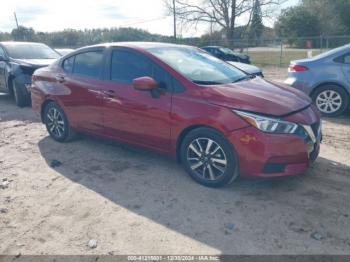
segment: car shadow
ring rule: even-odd
[[[337,117],[322,117],[322,120],[337,124],[346,125],[350,125],[350,108],[347,110],[341,115]]]
[[[245,179],[241,178],[232,185],[218,189],[214,189],[203,187],[192,181],[176,162],[163,156],[113,142],[85,136],[76,142],[64,144],[57,143],[48,137],[43,138],[38,144],[41,154],[50,167],[53,160],[58,160],[63,164],[55,168],[57,175],[66,177],[73,183],[77,183],[93,191],[116,204],[181,234],[217,249],[226,254],[230,254],[247,249],[247,253],[271,253],[282,248],[284,239],[292,229],[288,229],[289,224],[295,221],[305,220],[315,222],[315,213],[304,210],[327,210],[328,206],[337,201],[339,190],[343,190],[345,182],[350,188],[350,181],[343,178],[350,173],[350,167],[321,157],[305,175],[290,177],[270,179]],[[338,173],[331,176],[324,171],[328,169],[335,164]],[[276,240],[275,235],[282,234],[285,236]],[[332,207],[328,212],[335,212]]]
[[[22,108],[16,106],[14,101],[12,97],[9,95],[4,93],[0,93],[0,122],[13,121],[13,120],[18,121],[23,121],[27,123],[37,122],[41,122],[40,121],[39,117],[36,116],[30,107],[26,107]]]

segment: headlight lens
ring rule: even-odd
[[[297,130],[298,126],[297,124],[291,122],[283,121],[278,119],[270,118],[263,116],[238,110],[232,110],[250,124],[262,131],[265,132],[272,133],[293,134]]]

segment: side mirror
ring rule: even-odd
[[[153,78],[149,77],[141,77],[133,80],[133,85],[134,89],[142,91],[151,91],[157,88],[158,84],[157,83]]]

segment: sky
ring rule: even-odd
[[[5,32],[9,32],[16,27],[14,16],[14,12],[16,12],[19,24],[27,27],[31,27],[36,31],[50,32],[54,31],[58,31],[69,28],[76,29],[83,29],[121,27],[132,27],[144,29],[152,33],[156,33],[166,35],[172,35],[173,29],[172,18],[168,16],[162,0],[54,0],[11,0],[2,5],[0,11],[0,31]],[[195,28],[193,27],[179,28],[179,34],[186,36],[197,36],[209,31],[209,25],[203,24]],[[286,0],[288,1],[279,8],[283,8],[297,4],[299,0]],[[271,26],[274,20],[266,20],[264,23]],[[244,24],[245,17],[238,20],[238,24]]]

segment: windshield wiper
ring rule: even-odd
[[[248,80],[256,78],[256,75],[251,74],[246,76],[245,76],[236,80],[231,83],[233,83],[242,82],[240,81]]]
[[[205,81],[193,80],[193,83],[201,85],[218,85],[223,83],[211,81]]]

